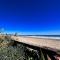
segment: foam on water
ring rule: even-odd
[[[38,38],[42,38],[53,39],[60,39],[60,37],[54,37],[42,36],[28,36],[31,37]]]

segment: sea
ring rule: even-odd
[[[60,41],[60,35],[26,35],[24,36],[31,37],[38,38],[42,38],[53,39],[59,39]]]

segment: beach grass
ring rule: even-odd
[[[36,49],[32,48],[31,50],[31,47],[28,47],[30,49],[27,49],[27,47],[25,44],[22,44],[16,41],[12,40],[11,39],[10,37],[6,36],[1,36],[0,39],[0,60],[45,60],[51,59],[53,58],[50,58],[50,54],[52,57],[53,57],[55,56],[51,55],[52,54],[54,53],[47,50],[41,49],[42,48],[37,49],[35,46]]]

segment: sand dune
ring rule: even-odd
[[[19,37],[13,36],[11,36],[11,38],[19,42],[20,42],[31,45],[41,47],[46,47],[44,48],[48,47],[48,49],[55,49],[60,50],[60,40],[56,39],[52,40],[54,39],[49,39],[45,38],[47,39],[43,38],[39,38],[29,37],[17,36]]]

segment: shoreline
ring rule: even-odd
[[[30,45],[39,47],[51,49],[58,50],[60,50],[60,40],[54,39],[56,40],[50,39],[38,38],[30,37],[26,36],[28,37],[20,36],[11,36],[11,40],[12,39],[16,41]]]
[[[52,39],[56,40],[54,39],[60,40],[60,37],[54,37],[42,36],[24,36],[27,37],[31,38],[29,37],[34,38],[39,38],[42,39],[40,38],[45,39]]]

